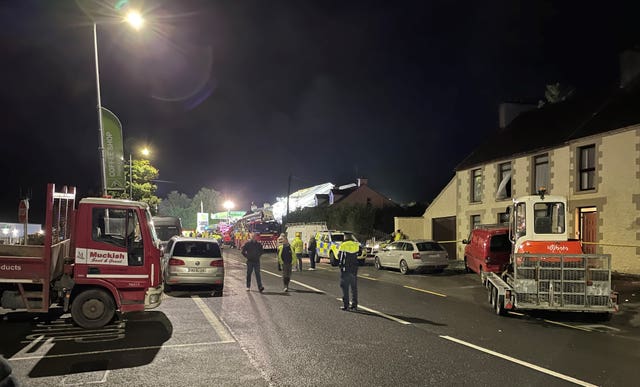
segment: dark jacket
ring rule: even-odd
[[[255,262],[259,261],[260,257],[263,253],[263,249],[262,245],[258,242],[253,239],[244,244],[241,251],[242,255],[249,261]]]
[[[307,248],[309,252],[313,252],[314,255],[316,252],[316,239],[313,237],[309,240]]]
[[[338,251],[339,266],[341,271],[350,273],[357,274],[358,268],[358,257],[360,250],[360,246],[357,242],[351,241],[342,242]]]

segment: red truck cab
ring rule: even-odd
[[[33,246],[0,246],[0,307],[7,309],[26,309],[31,312],[46,312],[52,304],[61,305],[65,311],[70,310],[74,322],[83,328],[98,328],[107,324],[114,318],[116,311],[124,312],[141,311],[157,307],[160,303],[163,289],[161,272],[159,244],[147,204],[126,200],[99,198],[84,198],[75,208],[75,188],[65,188],[56,193],[55,185],[49,184],[47,193],[45,235],[43,244]]]

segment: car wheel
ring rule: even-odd
[[[75,323],[81,327],[87,329],[94,329],[103,327],[113,319],[116,310],[114,301],[111,295],[100,289],[92,289],[81,292],[77,295],[71,305],[71,314]]]
[[[338,262],[332,250],[329,257],[330,259],[331,266],[338,266]]]
[[[213,292],[221,294],[223,292],[224,286],[225,285],[213,285],[212,288]]]
[[[403,259],[402,261],[401,259],[399,266],[401,274],[406,275],[409,271],[409,269],[406,261]]]
[[[380,263],[379,257],[376,256],[374,260],[374,265],[377,270],[381,270],[383,268],[381,264]]]
[[[467,257],[464,257],[464,268],[466,273],[471,273],[471,271],[472,271],[468,265],[467,261]]]

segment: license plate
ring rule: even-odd
[[[204,268],[188,268],[188,272],[191,273],[203,273],[207,270]]]

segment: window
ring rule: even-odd
[[[579,154],[580,158],[579,165],[579,190],[583,191],[595,189],[595,145],[588,145],[590,146],[580,147],[579,150]]]
[[[500,223],[508,223],[509,221],[509,213],[507,212],[501,212],[503,213],[498,213],[498,218],[497,222]]]
[[[472,182],[471,189],[471,202],[480,202],[482,199],[482,169],[476,169],[471,171],[471,178]]]
[[[542,154],[534,157],[533,161],[534,165],[534,172],[532,192],[533,194],[537,194],[538,190],[542,188],[549,190],[550,181],[549,180],[549,163],[548,154]]]
[[[565,211],[564,204],[560,202],[555,203],[534,203],[534,232],[537,234],[560,234],[565,232]]]
[[[470,220],[471,222],[471,229],[475,229],[480,223],[480,215],[472,215]]]
[[[506,163],[502,163],[498,165],[498,185],[497,190],[496,199],[505,199],[511,197],[511,161]]]
[[[128,262],[129,266],[140,266],[143,264],[144,250],[144,246],[139,219],[136,212],[130,209],[98,208],[92,208],[92,240],[97,242],[109,244],[118,247],[127,249]]]

